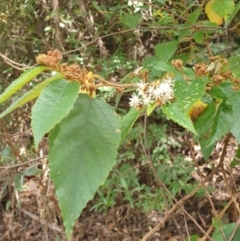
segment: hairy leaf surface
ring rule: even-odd
[[[182,109],[181,108],[178,103],[178,102],[175,101],[175,102],[168,104],[162,107],[162,108],[164,112],[167,116],[169,118],[183,127],[189,130],[195,134],[197,134],[197,133],[194,127],[190,117],[187,113],[183,113]]]
[[[68,114],[73,107],[74,103],[77,98],[78,92],[80,86],[79,83],[66,81],[65,79],[60,79],[53,82],[46,86],[43,90],[32,109],[32,120],[31,124],[32,126],[35,143],[35,147],[37,147],[42,137],[48,132]]]
[[[75,103],[74,107],[66,118],[50,132],[50,147],[49,160],[51,179],[53,180],[59,204],[64,222],[65,229],[68,239],[70,239],[73,226],[80,213],[90,199],[92,199],[98,187],[104,182],[112,168],[115,164],[115,160],[120,140],[120,119],[112,107],[107,104],[104,100],[95,98],[91,99],[87,94],[80,94]]]

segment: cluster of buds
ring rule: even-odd
[[[37,63],[42,64],[48,67],[55,69],[57,69],[59,65],[59,61],[62,59],[62,55],[60,51],[56,50],[51,50],[46,53],[48,54],[40,54],[36,57],[36,61]]]
[[[96,90],[94,83],[93,73],[89,71],[85,68],[82,68],[77,64],[76,63],[68,65],[67,63],[62,63],[61,65],[60,60],[62,59],[62,55],[60,51],[56,50],[51,50],[44,54],[39,54],[36,58],[37,63],[42,64],[52,69],[53,70],[57,71],[64,75],[65,78],[70,81],[74,81],[79,82],[81,86],[81,90],[83,93],[87,93],[94,97],[95,94],[95,88]]]
[[[130,106],[139,109],[144,106],[149,106],[153,104],[162,105],[166,104],[166,103],[171,101],[174,97],[174,88],[173,90],[174,85],[174,81],[171,77],[167,77],[167,79],[159,80],[156,81],[151,83],[146,83],[142,81],[141,82],[136,84],[136,89],[137,93],[134,93],[130,99]]]

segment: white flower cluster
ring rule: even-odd
[[[161,105],[166,103],[170,101],[174,96],[174,91],[173,87],[174,85],[174,81],[171,77],[167,77],[167,79],[159,80],[155,82],[150,83],[146,83],[142,81],[141,82],[136,84],[137,95],[135,92],[130,99],[130,106],[133,107],[138,108],[143,106],[146,105],[148,106],[154,103],[157,103]]]
[[[134,13],[138,12],[138,10],[139,12],[142,6],[143,6],[143,2],[136,0],[128,0],[128,4],[129,6],[133,6],[134,8]]]

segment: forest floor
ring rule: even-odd
[[[238,169],[229,168],[230,162],[233,158],[238,145],[231,138],[224,159],[224,169],[219,169],[208,181],[204,183],[205,187],[212,187],[201,197],[193,195],[180,203],[184,210],[173,201],[169,208],[165,210],[161,213],[156,211],[145,213],[138,209],[132,209],[128,203],[124,203],[114,206],[105,214],[90,211],[92,205],[96,200],[91,201],[83,211],[75,226],[72,241],[140,241],[151,230],[161,223],[160,228],[147,239],[149,241],[183,241],[193,234],[197,234],[200,238],[204,236],[202,230],[207,231],[211,225],[213,217],[217,214],[220,214],[224,207],[231,199],[232,191],[236,189],[240,180]],[[44,190],[43,181],[36,176],[29,175],[25,177],[23,190],[19,191],[13,185],[13,180],[16,179],[16,174],[21,171],[21,166],[13,166],[13,168],[5,167],[1,164],[0,175],[0,240],[3,241],[65,241],[64,230],[60,213],[52,187],[48,178],[49,186],[48,195],[41,195]],[[193,143],[194,151],[192,154],[197,161],[198,165],[196,172],[192,173],[192,179],[200,183],[204,178],[210,174],[220,161],[220,155],[223,149],[224,141],[218,143],[215,150],[210,159],[207,163],[203,160],[199,150],[199,146]],[[228,209],[222,213],[224,218],[224,222],[228,223],[237,221],[238,213],[233,202]],[[182,152],[189,158],[188,146],[184,146]],[[179,193],[177,200],[184,200],[184,193]],[[175,211],[170,212],[171,207],[175,205]],[[34,166],[31,162],[28,167]]]

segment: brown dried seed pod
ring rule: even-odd
[[[173,66],[174,67],[177,69],[181,69],[183,66],[183,61],[180,59],[174,59],[174,61],[173,59],[171,63]]]

